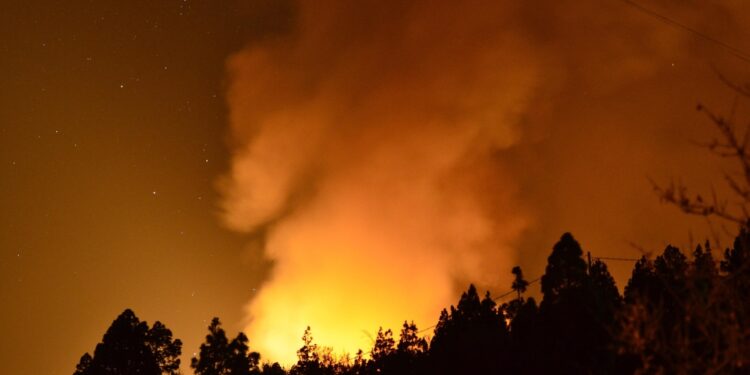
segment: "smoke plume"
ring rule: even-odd
[[[231,133],[234,149],[231,170],[222,185],[224,219],[231,228],[252,234],[274,265],[269,280],[247,307],[247,332],[255,348],[274,360],[290,363],[305,327],[310,325],[318,343],[351,352],[369,348],[378,324],[395,329],[407,318],[423,326],[432,325],[440,312],[470,280],[488,288],[507,288],[510,268],[519,261],[536,271],[554,236],[571,229],[587,234],[598,230],[635,241],[651,239],[634,233],[633,215],[641,215],[649,193],[644,176],[667,168],[648,169],[683,146],[660,142],[680,118],[663,110],[664,102],[649,103],[665,92],[672,92],[671,104],[694,106],[695,92],[678,92],[680,75],[668,75],[676,62],[681,66],[693,55],[714,51],[693,43],[681,31],[667,27],[616,2],[561,2],[469,1],[463,2],[299,1],[292,31],[251,45],[229,60]],[[700,25],[701,13],[684,11],[676,14]],[[602,245],[613,238],[591,236],[591,244]],[[524,235],[531,227],[540,234],[532,239]],[[598,211],[621,215],[617,221]],[[680,165],[695,165],[688,156]]]

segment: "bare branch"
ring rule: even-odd
[[[750,84],[738,84],[728,79],[722,74],[717,72],[719,78],[725,85],[733,90],[739,94],[746,97],[750,97]]]
[[[718,138],[712,138],[706,142],[692,142],[698,146],[706,149],[712,154],[718,157],[732,159],[739,164],[741,172],[735,175],[725,172],[723,176],[728,187],[738,198],[740,202],[730,208],[727,201],[719,199],[713,187],[710,201],[705,200],[700,194],[689,194],[687,186],[680,182],[676,183],[672,181],[667,185],[661,185],[649,179],[656,194],[662,202],[678,207],[684,213],[708,218],[713,217],[728,222],[744,225],[750,217],[747,207],[750,205],[750,128],[739,131],[734,121],[738,105],[738,98],[736,96],[729,112],[729,117],[725,117],[716,113],[702,105],[698,103],[697,110],[704,113],[711,122],[718,133]],[[717,73],[721,80],[741,96],[750,98],[750,85],[739,85],[731,83],[721,74]]]

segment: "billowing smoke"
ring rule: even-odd
[[[231,228],[253,234],[275,266],[267,283],[247,306],[248,334],[257,349],[272,359],[290,363],[305,327],[311,325],[317,342],[350,352],[371,346],[370,338],[380,325],[396,329],[407,318],[425,326],[434,323],[440,309],[454,301],[457,289],[469,281],[505,290],[511,265],[539,260],[560,228],[545,223],[561,219],[566,229],[613,230],[617,221],[585,208],[610,209],[627,219],[646,203],[627,200],[630,191],[649,189],[643,183],[653,160],[664,160],[677,146],[665,147],[648,132],[662,132],[674,123],[655,126],[667,116],[660,108],[652,117],[622,116],[651,108],[643,104],[678,78],[660,76],[697,50],[679,30],[667,28],[617,2],[600,2],[436,1],[388,2],[376,1],[300,1],[291,33],[253,44],[231,58],[229,99],[234,154],[230,173],[223,182],[225,220]],[[534,241],[521,236],[532,226],[541,233]],[[692,94],[675,93],[688,103],[685,113],[694,105]],[[613,235],[631,236],[631,223]],[[527,248],[542,243],[546,246],[531,254]],[[593,238],[596,245],[612,238]],[[681,14],[695,21],[697,13]],[[626,100],[613,98],[629,93]]]

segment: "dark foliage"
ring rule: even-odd
[[[206,337],[205,343],[201,344],[198,357],[194,357],[191,362],[191,366],[194,370],[196,375],[244,375],[261,374],[258,365],[261,356],[256,352],[250,352],[247,344],[248,340],[244,333],[240,333],[233,339],[229,341],[224,331],[218,318],[213,318],[209,328],[209,333]]]
[[[529,285],[519,267],[512,268],[514,298],[499,306],[488,292],[482,299],[473,284],[461,295],[458,304],[442,311],[431,338],[425,338],[413,322],[404,322],[397,342],[391,330],[381,328],[369,353],[360,351],[353,357],[335,357],[330,349],[315,344],[309,326],[302,336],[302,345],[297,351],[298,361],[287,371],[277,363],[260,365],[260,355],[249,350],[247,337],[241,333],[229,341],[217,318],[212,321],[205,342],[191,364],[197,375],[239,375],[262,374],[272,375],[483,374],[750,374],[750,233],[743,229],[731,248],[724,250],[722,259],[715,259],[709,243],[699,246],[688,256],[670,245],[653,260],[643,257],[635,263],[632,275],[621,297],[605,263],[598,261],[584,261],[582,248],[572,235],[565,233],[554,246],[541,282],[542,302],[523,296]],[[84,354],[73,375],[124,374],[177,374],[181,341],[172,339],[171,332],[158,321],[150,328],[128,309],[113,322],[92,356]]]
[[[429,355],[432,374],[453,374],[462,372],[471,373],[496,373],[501,370],[505,359],[502,354],[507,353],[508,339],[508,332],[502,312],[497,310],[495,302],[487,294],[481,301],[475,288],[472,284],[468,290],[461,296],[458,305],[442,312],[431,342]]]
[[[589,373],[596,374],[613,374],[616,357],[612,354],[613,334],[615,330],[614,313],[620,303],[620,296],[605,264],[598,261],[588,267],[582,256],[583,252],[580,246],[570,234],[566,233],[554,247],[550,256],[545,274],[542,278],[542,291],[544,295],[539,310],[539,338],[538,349],[543,360],[542,371],[548,373],[573,374]]]
[[[76,369],[75,375],[121,375],[141,374],[145,375],[174,374],[178,373],[180,363],[179,356],[181,352],[181,341],[177,339],[173,340],[171,331],[158,321],[150,329],[146,322],[141,322],[131,310],[126,309],[112,324],[103,337],[102,342],[96,346],[93,357],[87,353],[83,355]]]

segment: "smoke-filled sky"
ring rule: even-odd
[[[231,334],[242,329],[265,358],[289,362],[306,324],[320,343],[348,350],[367,344],[379,325],[394,327],[407,318],[426,328],[470,281],[496,293],[508,290],[511,266],[520,264],[529,278],[540,276],[553,242],[569,230],[593,256],[639,257],[636,246],[658,251],[669,242],[684,246],[707,237],[706,223],[659,204],[647,180],[680,179],[700,191],[722,190],[721,169],[732,170],[691,143],[712,135],[710,123],[694,108],[699,101],[719,112],[729,112],[735,95],[716,78],[718,73],[744,83],[750,64],[719,45],[647,14],[623,0],[422,2],[342,1],[166,1],[152,2],[33,1],[6,5],[0,13],[0,96],[0,300],[4,301],[0,326],[0,372],[11,374],[68,374],[84,351],[91,351],[115,316],[128,306],[149,323],[161,319],[184,343],[184,363],[197,350],[211,317],[220,316]],[[750,50],[750,6],[741,1],[641,1],[642,5],[740,50]],[[622,287],[632,263],[608,264]]]

